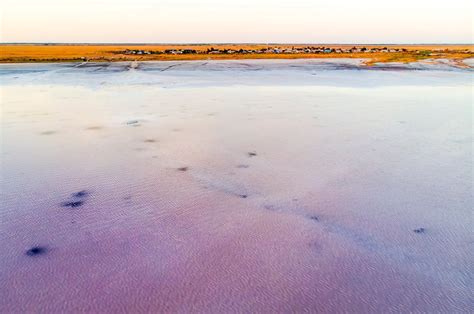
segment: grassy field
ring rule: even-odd
[[[120,53],[127,49],[134,50],[161,51],[168,49],[192,49],[202,52],[212,47],[220,49],[259,49],[271,47],[278,47],[283,48],[292,47],[323,46],[321,45],[287,45],[283,44],[267,45],[253,45],[239,44],[219,45],[215,44],[201,45],[125,45],[53,44],[49,45],[43,44],[1,44],[0,49],[0,63],[45,62],[96,61],[134,61],[168,60],[249,59],[286,59],[309,58],[362,58],[367,59],[366,64],[370,65],[379,62],[410,62],[427,59],[452,59],[460,66],[466,66],[461,60],[474,57],[474,45],[362,45],[356,45],[356,47],[376,48],[387,47],[395,49],[404,48],[408,51],[400,52],[348,53],[324,53],[314,54],[310,53],[298,54],[287,54],[283,53],[277,54],[270,53],[262,54],[253,53],[245,54],[180,54],[176,55],[168,54],[132,55]],[[325,47],[336,48],[349,48],[354,45],[328,45]]]

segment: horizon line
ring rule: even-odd
[[[414,43],[364,43],[357,43],[353,42],[349,43],[331,43],[317,42],[313,43],[305,42],[298,43],[272,42],[218,42],[181,42],[177,43],[169,42],[0,42],[0,45],[467,45],[474,46],[474,43],[450,43],[446,42]]]

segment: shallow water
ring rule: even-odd
[[[367,69],[354,60],[299,60],[291,61],[150,62],[133,69],[128,63],[104,64],[34,64],[0,65],[2,154],[0,230],[0,312],[242,312],[461,312],[472,312],[472,143],[473,92],[472,71],[431,64],[391,65]]]

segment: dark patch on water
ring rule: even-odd
[[[319,217],[315,215],[313,215],[309,217],[311,220],[315,221],[319,221]]]
[[[41,132],[40,131],[40,135],[52,135],[57,133],[57,131],[50,130]]]
[[[143,141],[146,143],[154,143],[157,141],[154,139],[147,139]]]
[[[420,228],[414,229],[413,232],[420,234],[425,233],[426,231],[426,229],[422,227]]]
[[[269,204],[263,206],[263,207],[268,210],[273,211],[277,211],[277,208],[275,206],[271,205],[267,205]]]
[[[311,249],[316,251],[316,250],[320,252],[322,249],[322,248],[321,244],[317,241],[312,241],[308,243],[308,247],[311,248]]]
[[[249,196],[246,194],[239,194],[239,197],[243,198],[247,198]]]
[[[44,254],[48,251],[46,247],[39,246],[35,246],[27,250],[25,254],[28,256],[32,257]]]
[[[89,196],[91,192],[87,190],[81,190],[77,192],[71,194],[71,200],[61,203],[61,206],[64,207],[76,208],[82,206],[84,203],[85,198]]]
[[[91,127],[87,127],[86,130],[100,130],[104,128],[101,126],[89,126]]]
[[[240,164],[236,166],[236,168],[245,169],[251,167],[249,165],[245,164]]]
[[[257,156],[257,153],[254,151],[250,152],[247,153],[249,157],[253,157]]]
[[[90,193],[90,192],[86,190],[82,190],[72,194],[72,197],[81,198],[88,196]]]
[[[125,123],[130,126],[137,127],[141,125],[140,121],[138,120],[130,120]]]
[[[60,205],[63,207],[67,207],[74,208],[82,206],[85,203],[82,201],[67,201],[69,202],[64,202]]]
[[[181,167],[176,169],[179,171],[184,172],[190,169],[188,168],[190,167]]]

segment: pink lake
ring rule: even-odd
[[[473,312],[472,291],[473,82],[471,69],[457,69],[447,65],[420,64],[379,66],[369,69],[351,60],[306,60],[284,61],[258,61],[158,62],[140,63],[136,70],[125,64],[34,64],[0,65],[1,95],[0,312],[95,313],[139,312],[202,313],[257,312],[385,313],[392,312]]]

